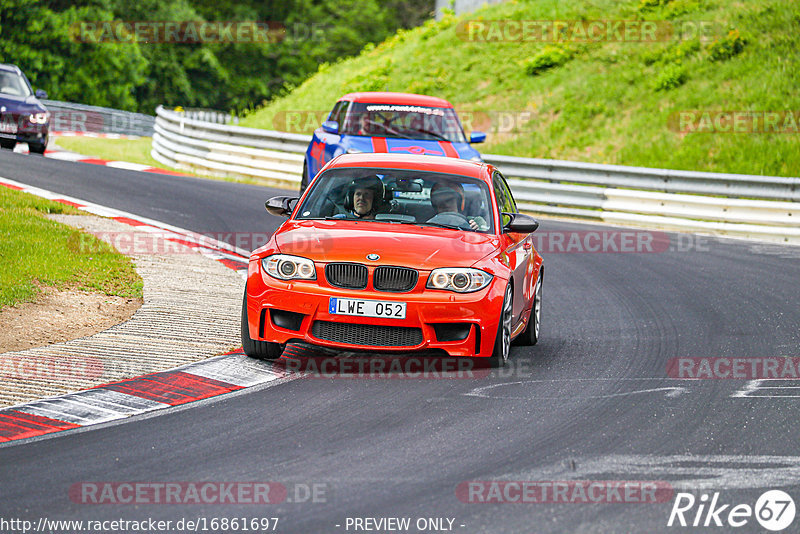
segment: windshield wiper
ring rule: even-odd
[[[464,230],[464,228],[454,225],[449,225],[440,223],[430,222],[421,222],[401,221],[397,221],[398,223],[403,224],[422,226],[430,226],[458,230]]]
[[[426,130],[420,129],[418,129],[414,131],[425,134],[430,135],[440,140],[445,141],[450,141],[446,137],[438,133]]]

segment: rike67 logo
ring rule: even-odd
[[[707,494],[703,494],[698,498],[690,493],[678,493],[670,514],[667,526],[717,527],[738,528],[747,525],[754,516],[763,529],[775,532],[781,531],[789,527],[793,523],[796,513],[795,503],[790,495],[780,490],[771,490],[764,493],[759,497],[754,506],[744,503],[735,505],[721,502],[719,492],[715,492],[711,497]]]

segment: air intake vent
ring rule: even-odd
[[[418,277],[418,273],[416,270],[402,267],[392,267],[382,266],[375,269],[373,277],[373,285],[376,290],[395,292],[404,292],[412,290],[416,285]]]
[[[315,321],[312,328],[312,335],[319,339],[345,344],[380,347],[410,347],[420,345],[423,340],[421,328],[390,326],[338,323],[327,321]]]
[[[350,289],[365,289],[367,285],[368,271],[367,267],[361,264],[349,263],[331,263],[326,266],[325,271],[326,279],[332,286]]]

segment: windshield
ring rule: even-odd
[[[32,94],[31,90],[26,81],[19,74],[12,72],[0,70],[0,93],[5,94],[22,97],[27,97]]]
[[[454,109],[422,106],[389,104],[357,103],[352,104],[341,127],[344,134],[359,135],[465,143],[466,139],[456,113]]]
[[[426,225],[476,232],[490,233],[494,232],[489,190],[486,184],[477,179],[456,175],[406,170],[371,168],[340,168],[327,171],[318,177],[298,210],[296,219],[335,219],[372,221],[378,223],[392,223]]]

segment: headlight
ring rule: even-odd
[[[300,257],[288,255],[278,254],[261,259],[262,268],[272,277],[282,280],[316,280],[316,274],[313,261]]]
[[[447,290],[462,293],[474,292],[484,288],[489,284],[493,277],[492,275],[481,270],[472,268],[440,268],[432,271],[425,286],[430,289]]]
[[[46,113],[35,113],[37,114],[32,114],[29,116],[29,120],[31,123],[38,124],[44,124],[46,123],[48,118],[48,114]]]

